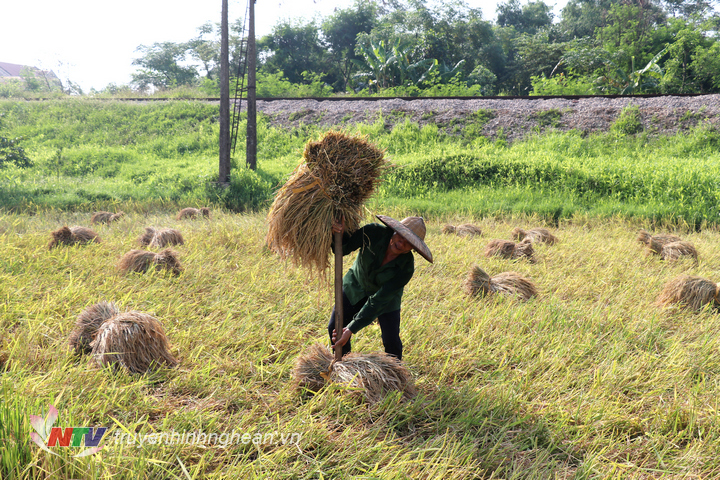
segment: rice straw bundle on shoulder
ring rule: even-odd
[[[90,243],[99,243],[101,240],[97,233],[87,227],[76,226],[70,227],[64,226],[57,230],[52,232],[51,233],[51,240],[48,245],[48,249],[51,249],[57,246],[64,245],[84,245]]]
[[[380,401],[387,392],[400,390],[405,398],[412,398],[416,393],[411,374],[405,365],[394,356],[383,353],[360,354],[350,353],[344,356],[341,362],[333,362],[334,356],[328,348],[316,343],[307,352],[296,359],[292,374],[296,388],[306,388],[312,391],[317,391],[329,382],[345,385],[361,395],[369,402],[374,403]]]
[[[286,183],[277,193],[267,217],[268,231],[266,238],[267,245],[284,259],[291,257],[294,263],[323,276],[330,266],[329,257],[331,252],[333,220],[344,218],[346,231],[351,232],[357,229],[362,218],[362,205],[371,197],[380,181],[380,176],[387,167],[384,152],[368,142],[366,138],[352,137],[342,133],[332,131],[327,133],[319,141],[311,141],[306,144],[303,155],[303,162],[295,169]]]
[[[708,305],[716,307],[720,302],[718,295],[720,292],[720,286],[714,282],[700,277],[684,275],[680,275],[666,283],[663,289],[657,299],[657,304],[665,307],[673,305],[678,305],[691,310],[698,311]]]
[[[557,237],[552,234],[548,229],[541,227],[533,228],[526,231],[518,227],[513,230],[511,234],[513,238],[519,241],[523,240],[527,238],[534,243],[544,243],[549,245],[553,245],[558,242]]]
[[[481,267],[474,265],[465,280],[463,286],[464,291],[471,297],[479,295],[483,296],[497,293],[519,297],[523,300],[527,300],[537,295],[537,288],[531,280],[515,272],[503,272],[491,278]]]
[[[145,227],[145,232],[138,239],[138,243],[144,246],[157,247],[161,248],[170,245],[184,245],[184,240],[182,235],[178,230],[169,228],[160,229],[156,229],[152,227]]]
[[[481,228],[475,225],[469,223],[465,223],[456,226],[449,224],[444,225],[441,230],[443,234],[455,234],[459,236],[481,236],[482,234]]]
[[[74,328],[69,337],[69,343],[72,349],[78,354],[83,354],[90,353],[91,349],[90,345],[102,323],[121,312],[113,302],[101,301],[99,303],[89,306],[78,315]]]
[[[175,275],[182,273],[182,267],[178,258],[178,253],[170,249],[166,249],[158,253],[142,250],[132,250],[126,253],[121,259],[118,266],[124,273],[133,272],[144,273],[151,268],[166,270]]]
[[[188,207],[184,208],[177,214],[176,219],[180,220],[186,218],[194,219],[201,216],[210,218],[210,209],[206,207],[198,208]]]
[[[109,224],[119,219],[124,216],[123,210],[113,214],[114,213],[103,211],[99,211],[101,212],[96,212],[92,215],[91,219],[91,223],[94,224],[100,223],[105,224]]]
[[[162,325],[155,317],[141,312],[131,311],[116,315],[107,320],[100,326],[94,339],[91,344],[93,362],[100,366],[109,365],[124,368],[133,373],[144,373],[163,365],[174,367],[179,363],[170,352],[169,343]]]
[[[532,243],[529,239],[526,239],[521,242],[517,243],[511,241],[499,239],[494,239],[487,244],[484,253],[486,257],[501,256],[499,257],[510,259],[518,259],[525,258],[532,262],[534,261],[534,251]]]
[[[678,260],[684,257],[694,258],[695,263],[698,263],[698,253],[693,244],[687,241],[676,241],[664,245],[660,251],[660,255],[663,260],[670,261]]]
[[[641,229],[638,233],[637,240],[648,247],[652,253],[660,254],[663,246],[666,244],[683,240],[679,237],[671,234],[664,234],[652,235],[645,230]]]

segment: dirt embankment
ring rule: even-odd
[[[608,130],[626,107],[632,105],[638,108],[644,129],[651,134],[671,134],[692,128],[701,123],[709,123],[720,129],[720,94],[689,97],[670,96],[646,98],[510,99],[415,99],[411,100],[393,99],[370,101],[322,100],[288,100],[258,101],[257,110],[269,117],[273,125],[282,128],[296,128],[302,125],[320,125],[327,127],[376,122],[381,118],[387,130],[407,120],[422,125],[435,124],[449,134],[460,134],[469,126],[488,138],[504,137],[509,141],[520,140],[533,133],[554,129],[562,131],[577,130],[588,133]]]

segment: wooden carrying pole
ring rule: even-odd
[[[343,299],[342,282],[343,264],[342,241],[343,233],[338,232],[334,232],[335,277],[335,330],[336,334],[335,355],[335,361],[342,361],[342,351],[343,347],[337,344],[337,340],[341,339],[343,332]]]

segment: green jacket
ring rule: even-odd
[[[386,264],[381,266],[394,231],[384,225],[372,223],[362,227],[350,235],[345,233],[343,237],[343,256],[360,249],[354,264],[343,278],[343,290],[353,306],[368,296],[367,302],[347,325],[351,332],[356,333],[382,314],[400,309],[402,296],[404,287],[412,277],[414,272],[414,256],[412,252],[401,255]]]

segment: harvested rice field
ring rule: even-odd
[[[265,246],[267,213],[233,214],[214,207],[210,217],[176,219],[177,207],[156,210],[123,208],[125,215],[110,224],[92,225],[102,242],[48,249],[51,233],[64,226],[90,226],[91,213],[51,211],[31,215],[0,213],[0,390],[1,478],[148,478],[304,478],[461,479],[720,478],[720,422],[718,415],[720,388],[720,315],[710,306],[696,312],[655,303],[666,282],[684,274],[720,282],[720,232],[713,228],[695,232],[657,228],[638,222],[573,218],[551,226],[533,218],[426,217],[433,265],[416,256],[416,273],[404,291],[401,330],[405,361],[418,393],[409,401],[397,391],[372,404],[340,385],[325,386],[316,393],[296,390],[291,374],[296,358],[317,342],[326,343],[326,328],[333,305],[332,286],[309,279],[307,272],[280,258]],[[120,312],[135,311],[151,315],[161,323],[177,366],[158,368],[144,375],[98,366],[89,355],[76,355],[68,342],[81,311],[102,301],[114,302]],[[132,249],[163,250],[139,245],[138,240],[147,227],[177,229],[185,243],[173,246],[183,270],[177,275],[153,267],[144,273],[125,273],[118,267],[122,256]],[[84,447],[49,447],[48,453],[29,440],[31,415],[47,415],[51,405],[58,411],[53,427],[106,427],[100,453],[78,458]],[[474,264],[493,277],[509,270],[533,281],[539,294],[526,301],[503,295],[468,297],[462,285]],[[514,228],[546,227],[559,241],[553,245],[534,243],[534,262],[483,255],[491,239],[513,240]],[[670,233],[694,244],[700,259],[665,261],[636,240],[641,227],[653,234]],[[375,323],[353,337],[353,350],[364,354],[382,350],[380,330]],[[442,234],[443,224],[476,224],[482,235],[464,236]],[[373,212],[401,218],[415,212],[379,211]]]

